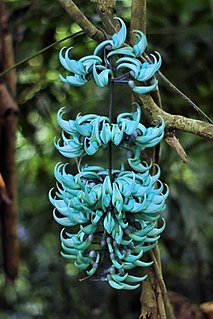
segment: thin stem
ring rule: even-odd
[[[112,110],[113,106],[114,94],[114,81],[111,81],[110,84],[110,98],[109,109],[108,116],[111,123],[112,120]]]
[[[111,124],[112,120],[112,112],[114,96],[114,82],[113,79],[110,83],[110,100],[109,105],[108,116]],[[108,156],[109,166],[109,174],[111,178],[112,172],[112,144],[110,140],[109,145],[109,152]]]
[[[6,74],[20,66],[25,63],[32,59],[48,50],[58,44],[68,39],[76,37],[81,35],[85,33],[84,31],[79,31],[75,33],[64,38],[60,40],[55,42],[39,51],[31,56],[26,58],[15,64],[9,68],[0,73],[0,77],[1,77]]]
[[[115,78],[114,77],[114,82],[118,82],[123,80],[129,76],[130,72],[129,71],[125,73]]]
[[[210,123],[213,124],[213,120],[204,112],[188,97],[181,91],[171,82],[159,71],[158,70],[158,74],[161,79],[175,92],[179,95],[190,105],[199,113]]]
[[[158,76],[175,92],[179,95],[190,105],[199,113],[210,123],[213,124],[213,120],[210,118],[209,118],[207,114],[203,111],[188,97],[173,84],[168,78],[159,71],[157,71]],[[144,53],[144,58],[142,55],[142,59],[145,61],[149,61],[147,62],[152,63],[152,61],[147,54]]]

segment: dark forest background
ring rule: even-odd
[[[74,46],[75,59],[93,51],[97,44],[84,35],[74,39],[69,39],[55,46],[18,67],[17,101],[19,106],[19,118],[17,138],[18,219],[18,235],[20,243],[20,257],[19,274],[15,284],[8,284],[5,280],[2,266],[2,257],[0,252],[0,319],[24,319],[35,318],[46,319],[71,318],[132,319],[138,317],[140,306],[140,288],[134,292],[120,292],[113,290],[103,283],[88,281],[78,282],[78,273],[74,266],[60,256],[59,226],[53,221],[52,208],[48,200],[48,192],[55,184],[53,170],[56,163],[64,160],[54,148],[53,141],[55,136],[60,137],[60,131],[56,121],[56,114],[60,107],[65,106],[73,118],[80,112],[84,113],[97,112],[105,115],[108,101],[108,89],[98,89],[92,81],[80,89],[70,87],[59,81],[59,73],[63,71],[58,59],[59,49],[64,46]],[[163,213],[168,225],[161,238],[160,243],[164,276],[168,289],[182,294],[198,304],[213,299],[213,249],[213,143],[209,140],[185,133],[177,132],[177,136],[189,156],[189,164],[184,164],[174,151],[163,141],[161,149],[161,158],[162,178],[170,187],[170,195],[166,211]],[[147,24],[148,52],[158,51],[162,55],[163,63],[161,71],[213,119],[213,77],[212,72],[213,58],[213,15],[211,2],[200,0],[189,1],[181,0],[149,0],[147,7]],[[13,37],[16,62],[28,57],[45,47],[79,30],[78,26],[72,22],[58,1],[8,0],[9,27]],[[193,108],[159,80],[164,109],[171,113],[202,119]],[[114,115],[125,110],[129,97],[122,86],[116,89],[116,99]],[[99,26],[99,18],[90,2],[78,0],[78,5],[95,24]],[[117,15],[129,23],[131,1],[117,1]],[[104,163],[104,156],[100,151],[97,163]]]

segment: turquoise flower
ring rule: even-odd
[[[68,48],[68,49],[64,48],[63,47],[60,51],[59,55],[59,59],[63,67],[68,71],[74,73],[74,75],[64,77],[60,75],[60,79],[64,82],[70,85],[78,87],[83,86],[87,81],[87,75],[90,74],[90,71],[93,66],[94,65],[101,64],[103,60],[99,57],[94,55],[87,56],[82,58],[78,61],[74,60],[75,59],[70,59],[69,54],[69,53],[72,48]],[[63,57],[63,53],[64,49],[66,49],[65,54]]]
[[[119,20],[120,24],[121,22],[121,27],[118,33],[116,33],[113,35],[111,40],[106,40],[99,44],[94,51],[94,55],[96,55],[105,47],[109,50],[114,50],[119,48],[122,47],[126,40],[127,31],[126,28],[125,24],[122,19],[116,17],[113,19]]]
[[[96,66],[96,65],[94,62],[93,69],[93,75],[95,82],[98,87],[102,88],[108,85],[110,77],[111,74],[112,76],[112,71],[101,65]]]
[[[121,55],[130,56],[134,58],[140,57],[144,52],[147,46],[147,41],[146,37],[144,33],[138,30],[135,30],[132,32],[136,33],[136,40],[134,45],[132,46],[134,47],[129,46],[125,46],[118,49],[116,49],[108,53],[107,58],[109,58],[113,56],[114,55]]]
[[[135,79],[140,82],[144,82],[151,79],[159,69],[161,65],[162,61],[160,54],[157,51],[156,53],[158,56],[158,61],[157,59],[154,55],[150,55],[153,57],[154,61],[153,63],[146,62],[142,63],[137,59],[130,57],[124,57],[117,60],[117,69],[129,69],[131,77]],[[148,86],[135,86],[135,85],[134,81],[130,80],[129,79],[128,85],[129,83],[130,88],[136,93],[140,94],[147,93],[155,89],[158,83],[157,79],[152,85]]]
[[[145,35],[142,31],[136,30],[132,31],[135,33],[136,39],[135,43],[133,47],[133,50],[135,57],[140,57],[144,52],[147,46],[147,40]]]

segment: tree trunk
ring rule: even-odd
[[[17,119],[18,107],[14,100],[16,92],[16,75],[14,71],[7,74],[0,85],[0,171],[3,188],[0,188],[0,210],[1,232],[2,240],[3,260],[4,270],[8,279],[12,281],[17,277],[18,269],[18,263],[19,255],[17,229],[17,202],[16,179],[16,164],[15,157],[16,139]],[[1,34],[0,43],[1,67],[2,71],[10,67],[14,64],[14,54],[12,44],[12,38],[9,32],[6,7],[4,1],[0,1],[0,14]]]

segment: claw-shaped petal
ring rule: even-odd
[[[135,55],[135,57],[140,57],[143,53],[145,50],[147,46],[147,41],[146,37],[144,33],[138,30],[136,30],[132,31],[136,34],[135,37],[136,35],[136,40],[134,45],[133,46],[133,51]]]
[[[71,72],[75,74],[81,75],[85,75],[86,74],[83,63],[79,61],[74,60],[69,58],[69,53],[72,48],[73,47],[66,49],[65,56],[64,58],[63,55],[63,50],[66,48],[62,48],[60,51],[59,55],[59,59],[61,63],[66,70]]]
[[[106,215],[105,219],[104,217],[104,229],[108,232],[106,233],[111,234],[115,226],[115,222],[113,217],[112,216],[111,212],[108,212]]]
[[[116,49],[108,53],[107,58],[109,58],[114,55],[123,55],[131,57],[135,57],[135,55],[133,51],[132,47],[128,46],[127,47],[123,47],[118,49]]]
[[[118,212],[121,212],[123,207],[123,198],[118,187],[116,183],[113,183],[112,198],[112,204],[114,205]]]
[[[119,20],[120,24],[121,22],[121,27],[119,31],[112,36],[112,48],[113,50],[116,49],[120,48],[124,43],[126,39],[127,31],[126,26],[123,20],[117,17],[116,17],[113,19]]]
[[[111,139],[111,134],[112,136],[110,124],[109,123],[105,123],[105,122],[104,120],[103,125],[100,133],[100,137],[103,143],[104,144],[108,144]]]
[[[104,67],[100,66],[101,67],[97,66],[96,68],[96,64],[94,64],[93,69],[93,76],[97,86],[101,88],[102,88],[108,85],[109,79],[109,77],[112,73],[113,72],[109,69],[105,69]],[[97,69],[102,70],[99,74],[97,71]]]
[[[128,83],[130,87],[133,91],[134,92],[138,94],[145,94],[150,92],[156,89],[157,85],[158,85],[158,81],[156,80],[153,85],[147,86],[135,86],[134,82],[130,80]]]
[[[77,87],[80,87],[84,85],[87,81],[85,77],[77,74],[73,75],[75,76],[68,76],[64,77],[61,75],[59,75],[60,79],[67,84]]]

